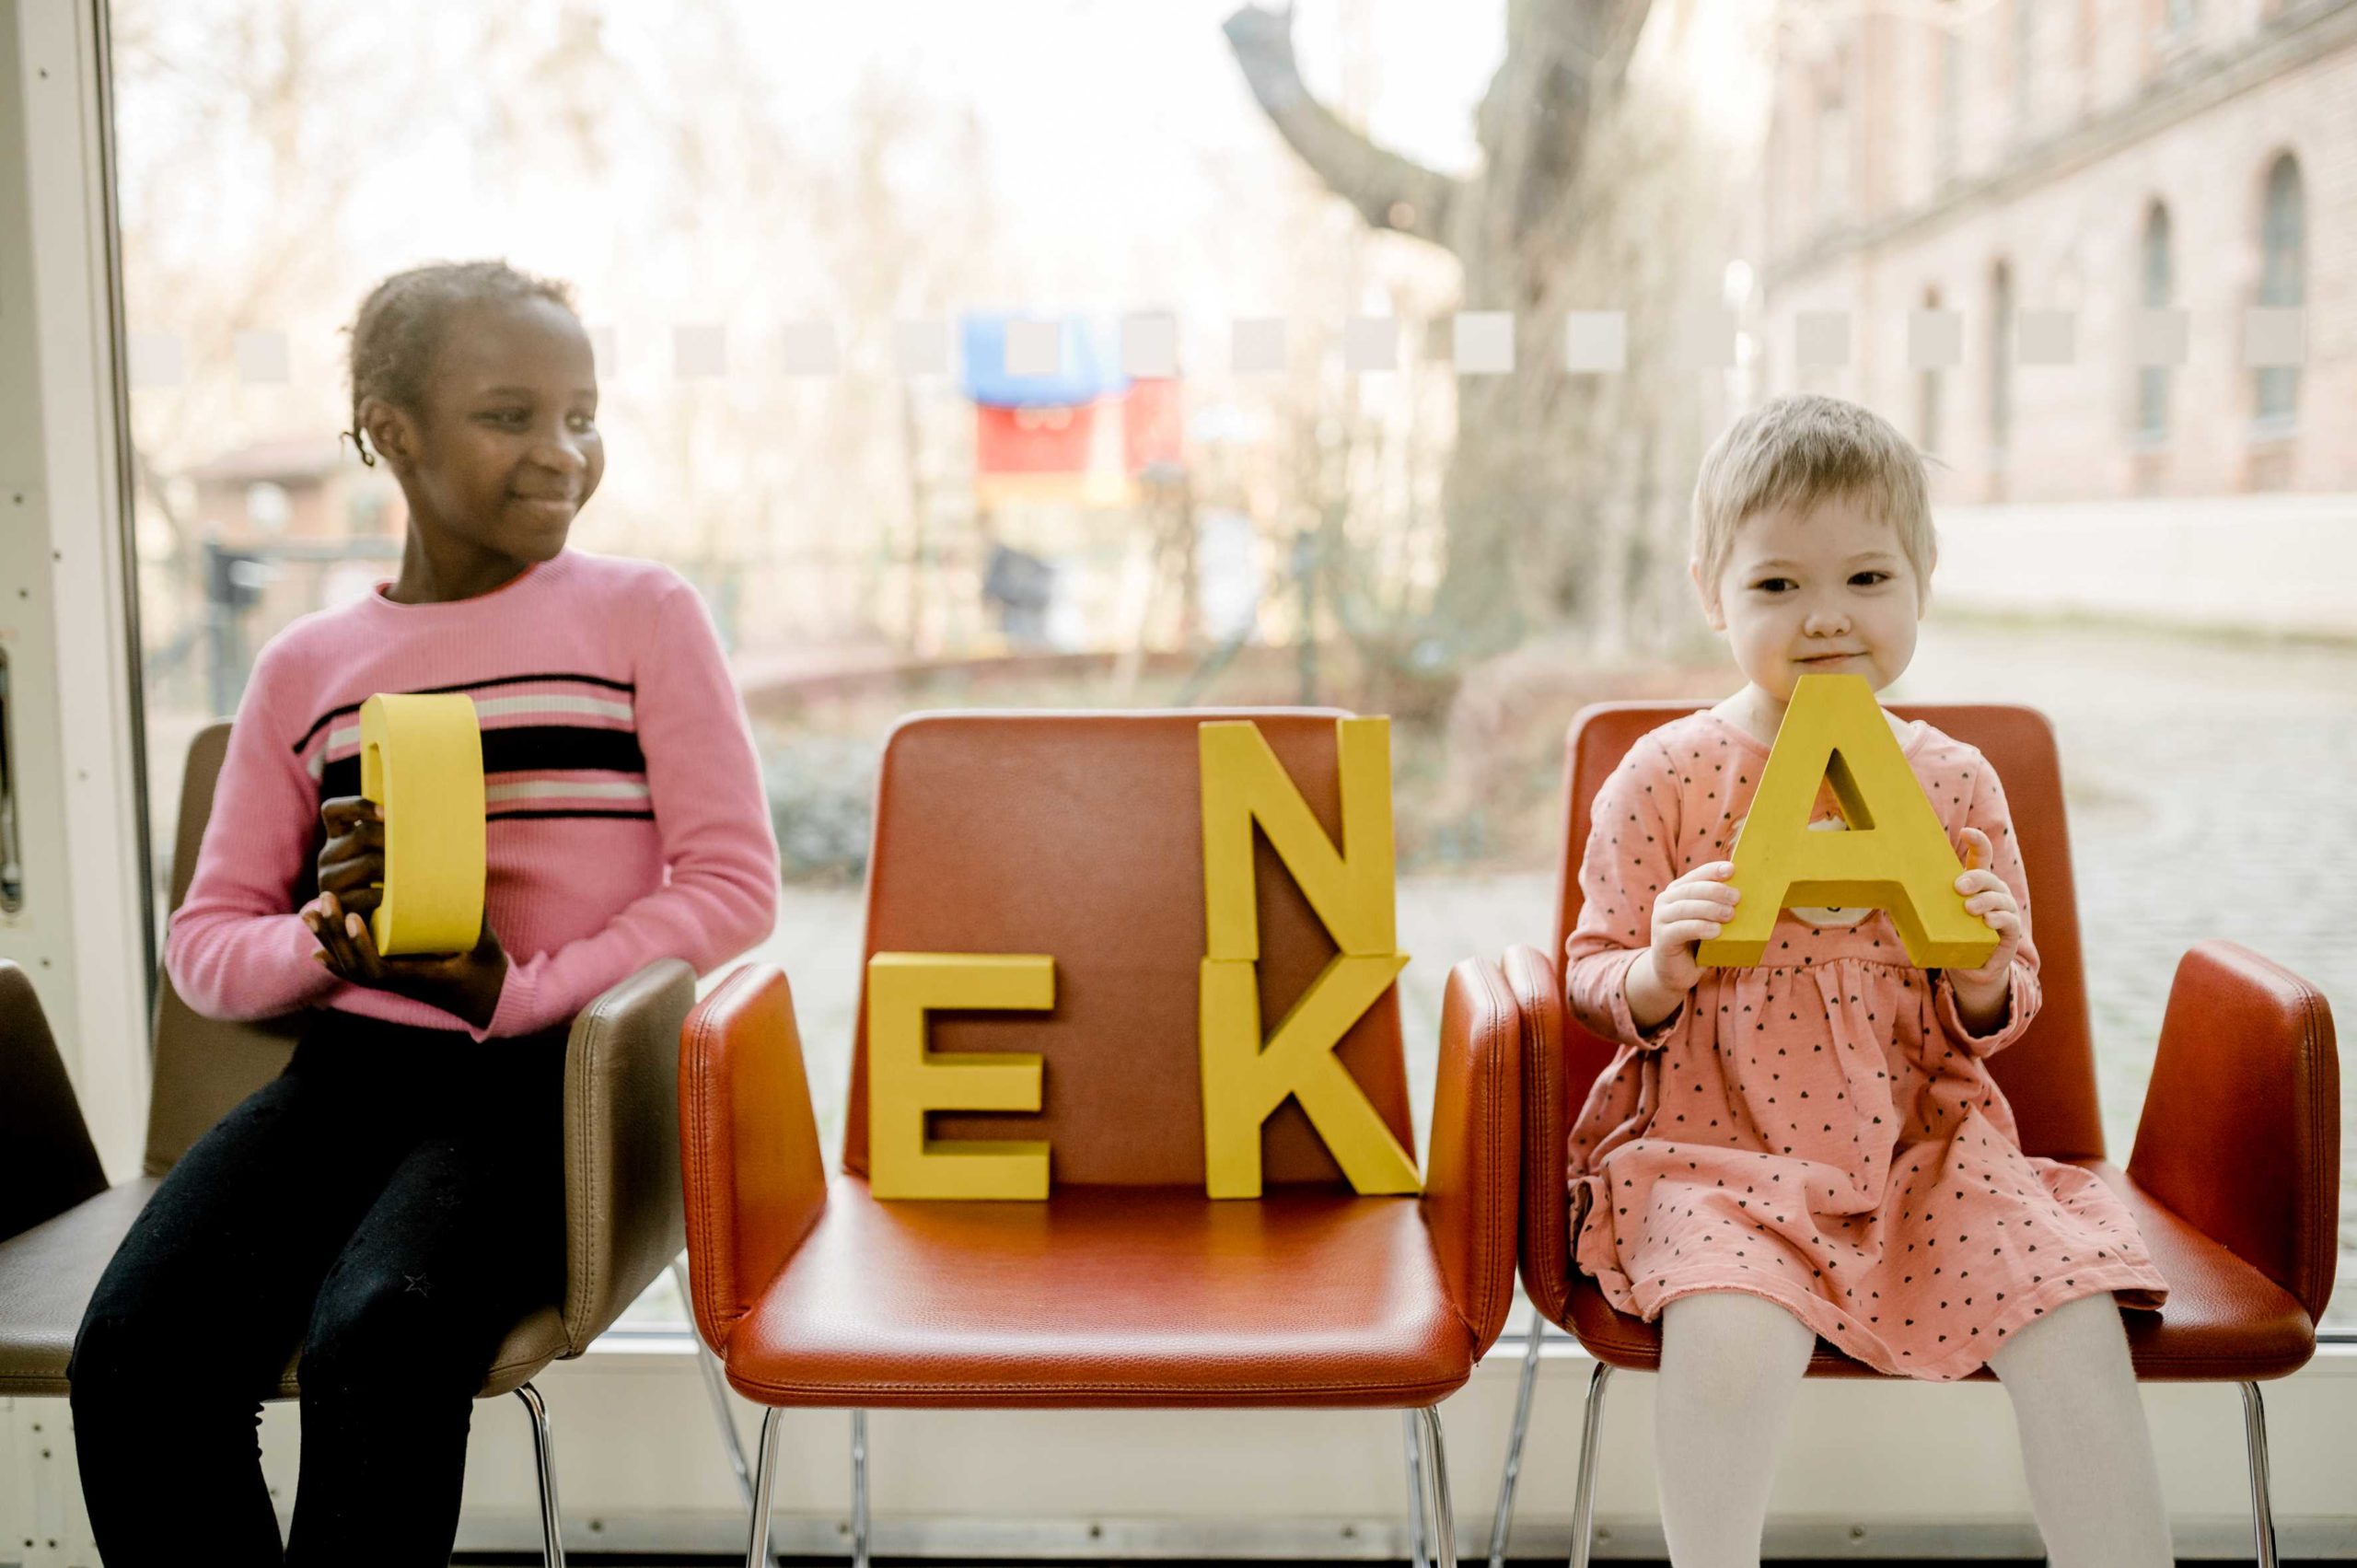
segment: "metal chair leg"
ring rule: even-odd
[[[2252,1498],[2252,1511],[2257,1562],[2260,1568],[2278,1568],[2277,1545],[2271,1513],[2271,1492],[2268,1463],[2264,1411],[2260,1389],[2255,1381],[2242,1381],[2241,1387]]]
[[[552,1439],[544,1400],[528,1380],[514,1391],[529,1411],[538,1477],[545,1565],[549,1568],[563,1568],[564,1557],[562,1544],[556,1481],[552,1459]]]
[[[1421,1460],[1422,1433],[1418,1413],[1413,1411],[1402,1411],[1410,1511],[1411,1568],[1429,1568],[1426,1548],[1427,1533],[1423,1471]]]
[[[778,1431],[783,1411],[777,1408],[766,1408],[763,1414],[755,1463],[755,1486],[751,1504],[749,1542],[745,1562],[746,1568],[764,1568],[768,1559],[768,1541],[778,1443]]]
[[[869,1499],[868,1493],[866,1411],[855,1408],[851,1413],[853,1568],[869,1568]]]
[[[747,1458],[734,1423],[721,1361],[697,1336],[697,1359],[725,1450],[738,1482],[741,1496],[749,1508],[752,1503],[754,1488]],[[689,1300],[689,1283],[682,1264],[675,1259],[669,1269],[683,1302]]]
[[[1431,1493],[1430,1516],[1433,1520],[1433,1556],[1436,1568],[1457,1568],[1457,1552],[1451,1493],[1447,1477],[1443,1430],[1437,1407],[1427,1407],[1415,1412],[1420,1421],[1424,1450],[1424,1468]]]
[[[739,1485],[740,1495],[749,1510],[754,1504],[754,1486],[748,1459],[734,1421],[722,1362],[697,1336],[696,1357],[725,1450]],[[682,1259],[675,1259],[669,1269],[683,1303],[688,1301],[690,1286]]]
[[[1534,1309],[1526,1341],[1515,1409],[1500,1489],[1493,1515],[1489,1545],[1489,1568],[1504,1568],[1512,1513],[1547,1320]]]
[[[1609,1365],[1598,1360],[1594,1370],[1586,1400],[1573,1519],[1573,1534],[1569,1560],[1570,1568],[1588,1568],[1592,1549],[1596,1473],[1600,1452],[1601,1420],[1608,1380],[1612,1369]]]

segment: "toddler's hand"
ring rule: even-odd
[[[1975,970],[1950,970],[1951,981],[1967,990],[1983,993],[2003,989],[2013,959],[2022,943],[2024,927],[2019,906],[2010,888],[1991,868],[1994,854],[1990,838],[1978,828],[1962,829],[1966,869],[1954,885],[1956,892],[1965,896],[1967,912],[1980,917],[2000,940],[1987,962]]]
[[[1741,891],[1726,884],[1734,870],[1733,862],[1720,861],[1696,867],[1664,889],[1654,904],[1648,959],[1654,980],[1670,993],[1681,995],[1700,981],[1701,970],[1694,957],[1698,941],[1717,936],[1733,914]]]

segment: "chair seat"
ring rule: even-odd
[[[161,1179],[143,1176],[112,1188],[0,1245],[0,1396],[65,1397],[71,1390],[66,1374],[79,1325],[99,1277]],[[552,1304],[526,1318],[503,1341],[479,1398],[510,1394],[563,1352],[567,1342],[559,1311]],[[290,1359],[274,1397],[291,1399],[298,1396],[295,1362]]]
[[[2094,1172],[2123,1198],[2170,1292],[2161,1310],[2124,1312],[2131,1354],[2139,1379],[2153,1381],[2261,1380],[2287,1375],[2309,1361],[2315,1350],[2315,1326],[2296,1300],[2281,1286],[2149,1197],[2122,1171],[2105,1160],[2067,1161]],[[1615,1310],[1590,1275],[1575,1276],[1564,1323],[1597,1358],[1620,1369],[1654,1370],[1660,1360],[1660,1326]],[[1809,1376],[1883,1376],[1819,1339],[1806,1372]],[[1976,1379],[1994,1379],[1986,1365],[1969,1376]]]
[[[872,1407],[1428,1406],[1464,1383],[1474,1361],[1474,1335],[1452,1307],[1416,1200],[1274,1191],[1259,1202],[1213,1202],[1196,1189],[1062,1187],[1045,1202],[877,1202],[858,1176],[836,1178],[816,1226],[726,1341],[728,1380],[749,1398],[772,1406]]]

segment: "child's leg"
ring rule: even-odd
[[[2014,1406],[2035,1516],[2055,1568],[2170,1568],[2173,1551],[2154,1452],[2115,1298],[2107,1292],[2075,1300],[2052,1309],[2016,1334],[1990,1359]]]
[[[260,1408],[299,1342],[320,1279],[384,1179],[388,1157],[334,1068],[339,1038],[299,1046],[294,1064],[231,1111],[192,1146],[145,1205],[99,1280],[78,1333],[69,1375],[81,1483],[97,1544],[108,1563],[160,1562],[186,1558],[196,1542],[219,1561],[277,1561],[278,1525],[261,1469],[257,1432]]]
[[[1666,1538],[1673,1568],[1757,1568],[1770,1488],[1794,1392],[1802,1381],[1817,1336],[1785,1309],[1760,1297],[1741,1292],[1715,1291],[1679,1297],[1663,1311],[1663,1348],[1655,1406],[1656,1468]]]
[[[474,1108],[418,1143],[392,1173],[319,1291],[300,1365],[302,1441],[295,1515],[284,1552],[287,1564],[423,1564],[447,1562],[457,1527],[471,1405],[502,1340],[532,1310],[562,1300],[565,1229],[560,1100],[563,1030],[526,1040],[497,1040],[471,1048],[481,1063],[467,1080],[449,1073],[450,1092]]]

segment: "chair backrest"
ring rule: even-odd
[[[177,993],[168,973],[159,975],[153,1030],[152,1086],[145,1160],[146,1174],[162,1175],[223,1116],[284,1069],[302,1026],[303,1015],[254,1022],[226,1022],[201,1016]],[[185,766],[174,853],[169,907],[176,912],[189,890],[231,728],[226,722],[207,726],[192,741]],[[297,889],[300,900],[311,897],[308,888]]]
[[[1197,729],[1206,719],[1252,718],[1329,836],[1341,842],[1334,711],[1187,711],[1151,713],[973,713],[912,716],[893,731],[881,763],[867,890],[866,952],[1046,953],[1056,959],[1055,1007],[1049,1013],[933,1015],[928,1044],[936,1051],[1017,1050],[1045,1059],[1041,1115],[935,1115],[935,1137],[1051,1139],[1053,1178],[1061,1185],[1202,1185],[1204,1172],[1198,1034],[1198,975],[1206,938]],[[1263,841],[1255,844],[1263,1029],[1270,1031],[1337,950],[1275,855]],[[1396,991],[1388,991],[1348,1032],[1337,1053],[1403,1146],[1413,1148]],[[1289,1099],[1263,1128],[1264,1180],[1271,1184],[1342,1183],[1339,1169],[1297,1106]],[[846,1169],[865,1171],[867,1132],[864,981],[843,1147]]]
[[[15,962],[0,958],[0,1240],[6,1240],[108,1189],[109,1184],[88,1132],[71,1082],[29,976]]]
[[[1984,752],[2003,783],[2030,883],[2031,933],[2040,959],[2041,1010],[2025,1036],[1990,1061],[1992,1074],[2014,1110],[2025,1152],[2051,1159],[2100,1158],[2105,1152],[2089,1028],[2077,913],[2057,748],[2050,724],[2037,710],[2011,705],[1908,704],[1890,710],[1904,719],[1921,719]],[[1566,831],[1561,861],[1554,954],[1559,964],[1582,907],[1578,871],[1589,831],[1590,807],[1599,788],[1640,736],[1708,704],[1684,702],[1628,702],[1592,705],[1576,716],[1566,743]],[[1564,1021],[1564,1090],[1574,1113],[1614,1053],[1614,1045],[1585,1031],[1567,1015]]]

